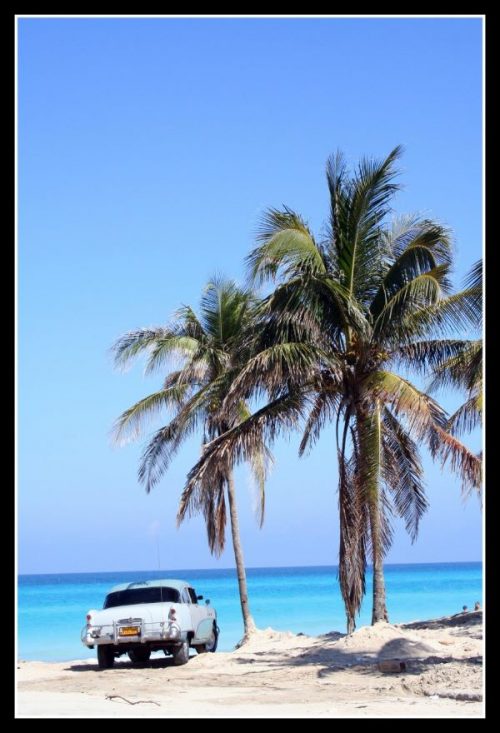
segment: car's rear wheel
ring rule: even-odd
[[[151,650],[146,647],[142,648],[139,648],[131,650],[127,653],[130,659],[134,664],[142,664],[146,663],[149,659],[151,655]]]
[[[109,645],[99,645],[97,648],[97,653],[98,665],[100,669],[107,669],[112,667],[114,663],[114,653],[113,648]]]
[[[182,665],[187,663],[189,659],[189,645],[188,641],[183,641],[179,647],[173,652],[173,661],[174,665]]]

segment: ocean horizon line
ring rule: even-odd
[[[223,572],[236,570],[235,566],[220,568],[202,568],[198,567],[188,568],[160,569],[128,569],[102,570],[74,571],[66,571],[62,572],[56,571],[38,573],[17,573],[18,578],[47,576],[82,575],[101,575],[121,573],[166,573],[209,572]],[[392,568],[410,566],[417,566],[421,567],[430,566],[483,564],[483,559],[478,560],[456,561],[452,560],[433,562],[416,562],[394,563],[384,563],[385,569]],[[299,570],[297,569],[338,569],[338,564],[324,564],[318,565],[314,564],[312,565],[283,565],[261,566],[247,566],[246,571],[253,571],[289,569]],[[371,567],[371,563],[367,563],[367,570],[370,571]]]

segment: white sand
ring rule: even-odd
[[[363,627],[349,637],[338,633],[315,637],[266,630],[256,632],[249,643],[234,652],[198,655],[194,652],[187,666],[174,667],[170,658],[155,655],[147,666],[134,667],[125,656],[116,661],[113,669],[100,671],[93,660],[60,663],[18,662],[17,717],[333,717],[483,717],[482,688],[482,613],[476,612],[431,621],[405,625],[378,624],[374,627]],[[381,673],[376,662],[385,659],[398,659],[406,662],[406,671],[396,674]],[[108,699],[119,694],[131,702],[144,701],[134,705],[120,698]]]

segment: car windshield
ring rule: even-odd
[[[125,605],[130,605],[146,603],[168,602],[179,603],[179,592],[175,589],[168,587],[146,587],[144,588],[131,588],[110,593],[105,600],[104,609]]]

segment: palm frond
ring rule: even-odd
[[[390,358],[394,363],[403,365],[407,368],[422,374],[426,374],[434,370],[438,369],[444,364],[461,355],[470,347],[471,341],[456,339],[432,339],[400,344],[390,353]]]
[[[181,524],[187,516],[201,513],[204,517],[210,553],[220,556],[225,546],[225,531],[227,516],[225,497],[225,491],[227,479],[220,475],[212,481],[211,486],[203,491],[185,491],[182,496],[177,515],[177,526]]]
[[[173,457],[184,440],[204,421],[208,405],[210,404],[218,390],[218,381],[214,380],[191,396],[189,400],[185,401],[170,423],[157,431],[142,454],[138,473],[139,481],[144,484],[148,494],[158,482],[168,468]]]
[[[347,245],[346,239],[348,230],[350,203],[348,177],[346,162],[342,152],[338,151],[327,159],[326,174],[330,197],[330,215],[327,232],[330,245],[328,251],[329,259],[332,264],[332,274],[339,275],[339,257]]]
[[[258,247],[254,249],[246,259],[250,281],[260,284],[269,279],[275,279],[280,271],[284,278],[293,277],[298,273],[307,274],[322,274],[326,272],[324,257],[312,234],[307,225],[298,214],[284,206],[284,210],[270,209],[264,214],[257,238],[261,243]]]
[[[193,493],[211,489],[212,485],[227,476],[234,466],[242,461],[251,460],[256,448],[262,447],[264,435],[267,447],[271,445],[279,434],[288,429],[295,428],[302,417],[305,408],[303,396],[298,392],[288,393],[288,392],[251,415],[248,419],[236,425],[206,445],[201,458],[189,472],[187,482],[181,498],[179,517],[181,521],[189,509],[188,497]]]
[[[165,381],[164,388],[170,380],[172,375],[178,375],[177,380],[180,383],[186,383],[191,385],[195,389],[207,384],[213,376],[208,352],[204,349],[201,353],[197,354],[193,359],[187,359],[178,371],[170,372]]]
[[[159,340],[167,339],[176,334],[171,328],[155,327],[157,328],[139,329],[127,332],[115,342],[112,348],[114,355],[114,364],[116,368],[123,369],[129,366],[131,360],[144,351],[148,351],[156,345]]]
[[[379,488],[379,518],[381,538],[381,554],[384,559],[392,546],[394,535],[393,523],[392,520],[394,515],[393,508],[393,503],[389,494],[388,493],[386,485],[382,482]],[[371,548],[371,554],[373,558],[373,548]]]
[[[363,384],[366,396],[366,400],[368,404],[376,398],[391,408],[395,415],[402,414],[407,420],[409,431],[414,433],[420,439],[428,439],[429,431],[439,427],[443,428],[446,424],[446,413],[430,396],[416,388],[412,383],[396,374],[380,370],[370,374]]]
[[[395,242],[386,242],[387,246],[391,248],[391,253],[394,258],[393,262],[384,276],[380,286],[370,306],[371,315],[376,319],[387,302],[394,295],[405,285],[417,277],[433,270],[439,265],[445,266],[447,271],[451,264],[451,245],[449,231],[440,225],[426,220],[417,223],[413,223],[411,229],[399,234]],[[441,280],[441,288],[443,291],[443,280]]]
[[[448,422],[448,429],[451,434],[456,436],[461,435],[466,432],[470,432],[481,425],[482,403],[482,396],[480,390],[472,396],[451,415]]]
[[[451,354],[434,365],[433,378],[429,386],[429,391],[434,391],[438,389],[451,387],[470,391],[475,389],[482,383],[482,366],[483,362],[482,355],[483,349],[481,340],[463,342],[463,347]]]
[[[476,455],[455,437],[442,428],[435,425],[430,436],[429,445],[432,456],[441,458],[443,467],[449,462],[452,470],[459,475],[462,481],[462,491],[465,498],[474,490],[479,494],[481,489],[482,481],[482,462],[481,457]]]
[[[161,478],[168,467],[172,459],[183,441],[188,435],[188,431],[181,429],[178,421],[174,419],[167,425],[156,431],[142,453],[139,467],[138,476],[139,481],[145,484],[146,492],[150,493],[151,490]],[[187,427],[184,423],[183,428]]]
[[[205,334],[210,338],[211,343],[220,350],[225,350],[234,338],[239,336],[254,299],[250,291],[238,287],[234,281],[219,276],[213,278],[207,285],[204,290],[200,305],[201,319]]]
[[[442,264],[452,266],[452,241],[451,232],[449,228],[437,222],[428,219],[412,218],[407,219],[407,229],[398,228],[398,222],[388,238],[387,243],[394,263],[398,262],[402,256],[409,252],[414,248],[424,248],[433,255],[434,265]]]
[[[203,503],[201,507],[205,520],[209,547],[211,553],[220,556],[224,549],[225,545],[225,535],[226,519],[227,515],[225,499],[225,484],[221,480],[215,490],[203,497]]]
[[[265,511],[265,486],[269,471],[269,468],[272,463],[272,457],[263,440],[260,449],[256,448],[251,457],[249,463],[259,494],[259,501],[258,505],[257,516],[259,527],[263,526]]]
[[[483,273],[482,260],[478,260],[472,267],[470,271],[464,279],[464,289],[458,295],[462,305],[466,312],[470,314],[471,322],[473,328],[480,329],[482,325],[482,306],[483,296],[482,275]]]
[[[419,523],[428,506],[423,480],[423,470],[417,444],[410,437],[401,424],[389,410],[385,408],[383,416],[383,462],[382,471],[384,482],[392,496],[397,514],[404,520],[406,528],[413,543],[418,535]]]
[[[347,438],[350,428],[351,410],[347,409],[344,415],[344,423],[341,442],[338,446],[339,478],[339,504],[340,526],[339,557],[338,575],[341,592],[346,610],[348,633],[354,632],[356,615],[359,611],[365,591],[367,528],[367,513],[363,493],[363,489],[357,470],[357,461],[348,458],[346,454]]]
[[[415,213],[405,214],[393,215],[390,222],[381,230],[381,237],[383,244],[384,257],[388,265],[387,270],[397,260],[408,245],[415,237],[415,233],[422,221],[421,216]]]
[[[337,345],[343,341],[345,332],[350,326],[363,334],[368,333],[369,327],[364,311],[355,300],[351,298],[343,285],[329,276],[322,277],[305,275],[300,275],[277,286],[272,294],[263,301],[260,311],[262,326],[262,338],[267,338],[273,344],[276,340],[289,341],[312,341],[331,349],[332,344]]]
[[[306,422],[302,438],[299,447],[299,457],[310,450],[319,439],[322,430],[325,425],[331,421],[336,410],[340,413],[339,407],[340,399],[340,395],[330,392],[319,390],[314,400]]]
[[[136,439],[140,434],[145,419],[149,419],[160,413],[163,409],[180,408],[182,405],[190,388],[189,384],[182,383],[175,384],[158,392],[152,394],[140,400],[130,408],[125,411],[117,420],[113,429],[113,437],[115,442],[122,445],[132,439]]]
[[[478,328],[478,315],[475,298],[465,297],[463,291],[442,298],[421,308],[407,315],[404,323],[405,331],[401,331],[401,338],[409,337],[410,339],[444,335],[455,335],[459,333],[470,334],[470,328]]]
[[[265,511],[265,485],[269,471],[274,462],[272,454],[268,448],[262,436],[261,446],[257,445],[253,454],[249,462],[251,471],[259,493],[259,500],[257,516],[259,527],[263,526]],[[247,404],[241,401],[239,411],[238,422],[242,422],[251,417],[251,412]]]
[[[483,267],[483,263],[481,259],[475,262],[470,271],[466,276],[464,280],[464,289],[469,290],[482,291]]]
[[[202,324],[191,306],[183,305],[174,313],[174,320],[177,324],[177,329],[181,331],[184,335],[193,338],[202,344],[206,339],[206,334]]]
[[[145,370],[146,374],[150,374],[164,366],[167,361],[172,358],[178,362],[186,358],[191,359],[196,355],[201,345],[198,340],[182,334],[175,334],[157,340],[151,347]]]
[[[333,370],[338,367],[334,362],[330,362],[325,353],[310,343],[293,343],[289,342],[277,344],[261,351],[251,358],[234,379],[225,399],[224,408],[239,398],[247,398],[251,393],[255,395],[268,394],[273,399],[288,386],[301,386],[310,381],[319,364],[326,363]]]
[[[439,265],[431,270],[415,277],[400,288],[389,297],[374,320],[373,333],[373,339],[380,341],[386,339],[398,343],[401,337],[401,332],[408,332],[407,321],[415,313],[420,313],[425,308],[436,303],[444,290],[448,287],[447,273],[448,265]]]
[[[344,221],[346,230],[338,254],[338,265],[343,277],[343,281],[349,293],[363,303],[367,294],[373,290],[378,276],[378,269],[373,267],[381,257],[380,240],[381,223],[390,209],[389,204],[399,186],[393,182],[397,172],[394,166],[403,149],[398,145],[383,161],[362,159],[355,174],[350,180],[347,193],[348,201],[348,214]]]

